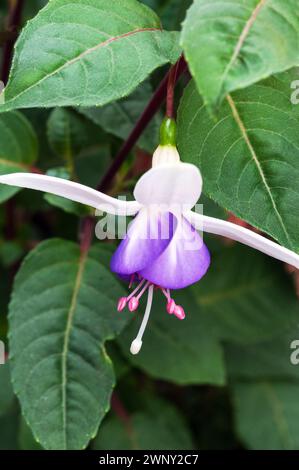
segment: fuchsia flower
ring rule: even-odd
[[[130,224],[126,236],[115,251],[111,261],[111,270],[129,283],[132,290],[128,296],[119,299],[117,308],[120,312],[127,306],[131,312],[138,308],[140,297],[147,292],[147,304],[143,320],[136,338],[131,345],[131,354],[136,354],[141,350],[143,336],[150,314],[154,290],[160,290],[166,299],[166,311],[181,320],[185,318],[184,308],[176,304],[170,291],[186,287],[200,280],[208,270],[210,263],[210,254],[197,230],[224,236],[245,244],[277,259],[299,268],[299,255],[248,229],[226,221],[206,216],[192,211],[202,192],[202,178],[199,169],[191,164],[181,162],[176,148],[172,121],[170,126],[162,128],[162,141],[154,154],[152,168],[143,175],[137,183],[134,190],[134,201],[128,202],[114,198],[80,184],[53,177],[35,174],[17,173],[0,176],[0,183],[20,187],[49,192],[115,215],[136,216]]]

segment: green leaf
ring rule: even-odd
[[[299,252],[298,212],[299,200],[298,186],[299,182],[299,107],[291,104],[290,97],[290,84],[296,76],[296,69],[278,76],[231,95],[222,106],[218,123],[211,119],[193,83],[188,86],[180,106],[178,132],[178,142],[182,158],[200,167],[204,180],[204,191],[223,207],[233,212],[237,216],[270,235],[286,247]]]
[[[90,187],[96,188],[98,186],[99,182],[106,171],[108,166],[111,162],[111,148],[107,145],[102,146],[98,146],[93,148],[87,149],[81,153],[75,160],[75,172],[81,184],[84,184]]]
[[[11,112],[0,115],[0,175],[16,172],[30,171],[31,165],[36,161],[38,153],[38,142],[34,131],[28,120],[19,112]],[[7,200],[19,191],[17,188],[11,187],[4,185],[0,185],[0,203],[1,203]]]
[[[20,400],[23,413],[34,434],[36,440],[47,449],[83,449],[96,434],[100,422],[108,409],[110,396],[114,383],[114,376],[111,362],[105,351],[104,342],[118,334],[126,322],[125,317],[119,318],[115,313],[115,303],[122,290],[115,278],[105,266],[109,255],[108,251],[97,246],[92,248],[88,255],[80,254],[79,248],[75,243],[55,239],[40,244],[25,260],[16,278],[10,308],[10,348],[14,389]]]
[[[241,0],[195,0],[188,12],[183,27],[181,41],[191,72],[206,103],[214,110],[219,107],[225,95],[237,89],[243,88],[272,75],[286,70],[299,64],[298,44],[299,40],[299,15],[295,13],[298,5],[296,0]]]
[[[118,417],[110,416],[105,420],[93,445],[94,450],[186,450],[193,449],[192,437],[182,417],[175,407],[164,401],[159,399],[155,396],[153,399],[153,404],[152,409],[132,413],[126,426]]]
[[[68,213],[76,215],[79,217],[90,214],[90,210],[88,207],[62,197],[51,194],[45,194],[44,199],[51,205],[55,207],[63,210]]]
[[[52,0],[24,29],[17,43],[10,79],[5,91],[5,102],[0,111],[24,107],[55,106],[99,106],[128,95],[156,68],[169,62],[175,62],[180,54],[178,43],[178,33],[162,31],[158,17],[148,8],[135,0],[118,1],[102,0]]]
[[[0,260],[1,264],[5,267],[9,267],[11,266],[18,261],[19,261],[22,256],[24,251],[20,243],[15,241],[1,241],[0,244]]]
[[[236,380],[261,380],[265,379],[286,380],[299,380],[299,365],[291,363],[291,357],[294,352],[295,356],[298,353],[291,347],[294,341],[298,341],[299,336],[298,325],[294,325],[288,332],[281,332],[272,339],[268,341],[260,342],[253,345],[237,345],[228,344],[225,349],[228,372],[229,376]],[[288,310],[285,310],[286,315],[288,315]]]
[[[78,111],[108,132],[122,139],[127,138],[150,99],[153,92],[149,80],[142,84],[128,97],[105,106],[101,108],[78,108]],[[145,130],[139,140],[138,145],[145,150],[152,152],[157,145],[159,133],[159,128],[161,121],[161,116],[156,116]]]
[[[293,289],[292,284],[279,263],[266,256],[262,255],[254,250],[240,245],[234,245],[212,255],[212,264],[206,276],[197,284],[191,290],[200,309],[206,319],[210,321],[212,330],[220,339],[239,344],[250,344],[265,340],[269,340],[277,335],[294,328],[298,321],[298,300]]]
[[[298,405],[299,383],[262,381],[255,383],[237,383],[233,385],[234,400],[237,430],[240,436],[250,449],[259,450],[299,450],[299,410]]]
[[[9,364],[7,363],[3,365],[0,365],[0,416],[8,412],[12,405],[14,401],[14,396],[13,389],[11,383],[11,379],[10,375]]]
[[[56,155],[63,159],[66,163],[68,170],[71,175],[74,173],[74,166],[73,159],[88,143],[85,126],[81,117],[71,109],[56,108],[51,112],[47,125],[48,137],[50,145]]]

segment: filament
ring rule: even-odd
[[[142,289],[139,293],[137,297],[138,301],[140,298],[146,290],[150,284],[150,282],[146,282],[146,283]]]
[[[129,299],[134,296],[138,291],[144,283],[145,281],[145,280],[144,278],[130,294],[127,298],[127,300],[131,300]]]

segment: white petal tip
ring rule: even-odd
[[[0,177],[0,183],[2,184],[6,184],[10,185],[16,182],[16,175],[19,176],[20,176],[20,173],[14,173],[10,174],[2,175]]]
[[[132,343],[130,349],[131,354],[136,355],[138,354],[142,346],[142,340],[140,340],[136,338]]]

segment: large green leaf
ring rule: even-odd
[[[34,163],[37,158],[38,150],[38,145],[35,133],[29,121],[19,112],[11,112],[0,115],[0,174],[4,174],[16,172],[30,171],[31,164]],[[17,188],[1,185],[0,186],[0,203],[5,201],[15,194],[18,190]]]
[[[47,123],[47,130],[49,142],[51,147],[56,154],[65,161],[70,174],[73,174],[73,159],[83,148],[87,146],[88,142],[86,131],[83,120],[76,112],[70,109],[56,108],[51,113]]]
[[[235,380],[262,380],[266,378],[273,380],[299,380],[299,365],[292,363],[291,359],[293,354],[298,359],[298,337],[299,339],[298,325],[294,325],[288,332],[281,332],[273,338],[273,339],[252,345],[226,345],[226,359],[228,370],[228,375]],[[290,314],[286,309],[285,314]]]
[[[267,80],[230,96],[222,106],[218,123],[211,119],[193,82],[188,86],[181,104],[179,114],[179,148],[183,159],[199,166],[204,177],[204,191],[222,206],[228,209],[241,218],[266,232],[287,247],[299,252],[299,234],[298,230],[299,218],[299,135],[298,131],[299,121],[299,107],[291,104],[290,97],[290,84],[297,75],[297,71],[293,70]]]
[[[212,255],[212,263],[209,273],[197,284],[191,290],[202,313],[210,323],[215,334],[223,340],[239,344],[248,344],[273,338],[279,333],[286,333],[298,323],[298,301],[291,282],[279,263],[251,249],[238,245]]]
[[[78,111],[85,115],[96,124],[99,125],[108,132],[122,139],[126,139],[132,130],[138,119],[151,98],[153,91],[149,81],[146,81],[139,86],[130,96],[126,98],[107,105],[101,108],[94,107],[92,108],[78,108]],[[161,116],[156,116],[145,130],[139,140],[138,145],[147,151],[152,152],[157,144],[159,133],[159,128],[161,121]]]
[[[233,385],[237,431],[244,442],[250,449],[261,450],[299,450],[299,409],[298,405],[299,383],[283,382],[270,382],[265,380],[260,382],[252,383],[237,383]]]
[[[177,33],[162,31],[158,17],[147,7],[134,0],[52,0],[24,29],[17,43],[10,79],[5,91],[5,105],[1,107],[0,111],[24,107],[53,106],[65,106],[70,105],[87,106],[102,105],[127,95],[156,68],[168,62],[176,61],[180,53]]]
[[[297,0],[194,0],[184,23],[181,41],[185,54],[199,90],[202,94],[206,103],[214,109],[218,107],[226,94],[234,90],[246,87],[271,75],[288,69],[299,64],[299,54],[298,50],[299,36],[299,25],[298,4]]]
[[[83,449],[96,433],[101,420],[109,408],[109,401],[114,382],[113,366],[104,348],[104,340],[113,338],[123,327],[126,320],[115,315],[115,300],[123,292],[114,277],[105,266],[109,252],[97,246],[92,248],[88,255],[81,254],[78,246],[71,242],[55,239],[41,244],[27,257],[18,274],[14,286],[10,310],[10,348],[14,388],[20,400],[24,416],[32,429],[37,440],[47,449]]]
[[[97,450],[174,450],[193,449],[192,438],[184,420],[176,408],[165,401],[153,396],[151,409],[147,409],[135,412],[130,415],[127,425],[117,417],[113,416],[109,416],[104,422],[96,439],[92,447]]]

